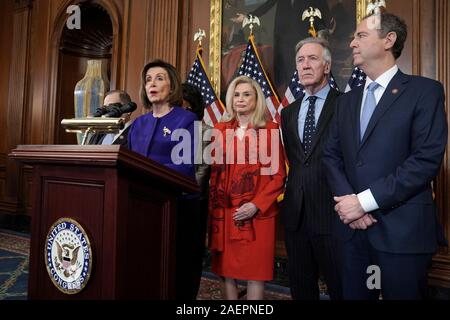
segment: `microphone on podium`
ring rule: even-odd
[[[97,108],[95,114],[94,112],[93,117],[109,117],[113,118],[120,117],[122,114],[127,113],[133,112],[137,107],[136,103],[132,102],[123,105],[120,103],[115,103]]]
[[[123,105],[119,103],[120,104],[113,104],[107,107],[111,107],[108,111],[103,117],[112,117],[112,118],[116,117],[120,117],[122,114],[127,113],[133,112],[137,107],[136,103],[132,102]]]

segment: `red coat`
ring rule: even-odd
[[[277,123],[267,122],[266,127],[258,130],[248,130],[256,134],[249,134],[242,143],[234,134],[237,127],[236,120],[224,123],[219,123],[215,127],[222,135],[213,142],[213,159],[210,186],[210,202],[209,206],[210,218],[209,242],[212,253],[212,271],[219,275],[231,278],[249,280],[271,280],[273,276],[273,268],[275,245],[275,216],[278,212],[277,197],[282,193],[286,176],[284,155]],[[253,217],[240,226],[236,224],[232,217],[238,207],[248,202],[252,202],[259,210]],[[272,157],[272,161],[268,161],[268,155]],[[237,165],[238,160],[242,161]]]

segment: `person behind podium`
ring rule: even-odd
[[[202,94],[197,87],[189,83],[186,82],[182,84],[183,103],[182,107],[187,110],[193,112],[197,116],[200,126],[198,126],[202,137],[209,134],[209,129],[213,128],[202,121],[204,116],[204,106]],[[203,158],[203,151],[209,143],[210,139],[202,139],[201,144],[199,140],[199,147],[196,151],[195,172],[197,182],[201,189],[201,199],[208,199],[208,192],[210,173],[210,166]]]
[[[238,296],[236,279],[247,280],[247,300],[263,300],[264,288],[264,281],[273,280],[275,244],[275,227],[277,210],[277,198],[282,192],[286,175],[284,155],[277,123],[267,120],[265,99],[259,84],[254,80],[242,75],[231,82],[226,95],[226,113],[221,122],[215,125],[214,129],[222,134],[214,134],[213,149],[211,170],[209,210],[210,218],[210,245],[212,261],[212,271],[221,277],[221,288],[225,299],[237,300]],[[262,153],[271,157],[270,161],[263,159]]]
[[[198,211],[194,215],[190,215],[186,225],[189,223],[190,228],[184,228],[196,238],[196,243],[191,254],[192,265],[193,269],[188,271],[185,267],[185,272],[190,272],[192,281],[192,298],[196,297],[200,286],[203,264],[203,259],[205,250],[207,221],[208,213],[208,196],[209,190],[210,168],[209,162],[204,158],[203,154],[205,149],[209,143],[209,139],[205,138],[197,141],[195,153],[195,174],[197,182],[200,187],[200,193]],[[195,127],[198,132],[199,136],[204,137],[208,136],[212,127],[202,121],[205,113],[202,95],[198,87],[186,82],[182,84],[183,102],[183,108],[196,114],[199,125]]]
[[[160,163],[190,178],[195,181],[194,154],[194,122],[198,119],[195,114],[182,108],[182,93],[180,76],[173,65],[161,60],[154,60],[144,66],[141,75],[141,87],[140,94],[142,104],[149,112],[135,119],[129,131],[128,142],[129,149]],[[198,220],[199,206],[199,193],[194,194],[185,194],[179,197],[177,205],[176,224],[176,264],[175,281],[176,299],[193,300],[196,296],[194,277],[194,272],[196,265],[192,255],[198,250],[197,237],[190,228],[192,221]],[[172,149],[181,141],[172,141],[171,136],[178,129],[186,129],[191,139],[188,161],[184,161],[184,150],[180,151],[179,159],[172,155]],[[177,163],[182,159],[181,163]]]
[[[132,112],[127,113],[122,115],[120,115],[126,119],[125,127],[117,133],[102,134],[104,133],[95,134],[90,138],[88,144],[93,145],[112,145],[116,144],[127,146],[128,144],[128,134],[130,126],[134,120],[129,120]],[[122,90],[113,90],[108,92],[107,92],[104,99],[103,108],[114,106],[112,105],[123,106],[132,103],[131,98],[128,93]]]

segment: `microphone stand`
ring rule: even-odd
[[[85,134],[84,135],[81,145],[85,145],[86,144],[89,133],[116,133],[123,129],[125,124],[125,118],[95,118],[89,117],[87,118],[83,118],[63,119],[61,122],[62,127],[64,128],[66,132],[79,133]]]
[[[81,145],[86,145],[87,139],[87,138],[89,135],[93,130],[93,129],[94,128],[90,127],[86,129],[84,133],[83,139]]]

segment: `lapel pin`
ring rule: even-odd
[[[399,90],[396,88],[395,87],[392,91],[392,94],[395,94],[393,95],[397,94]]]
[[[171,134],[171,130],[165,126],[164,126],[163,130],[163,134],[164,138],[168,133],[170,135]]]

